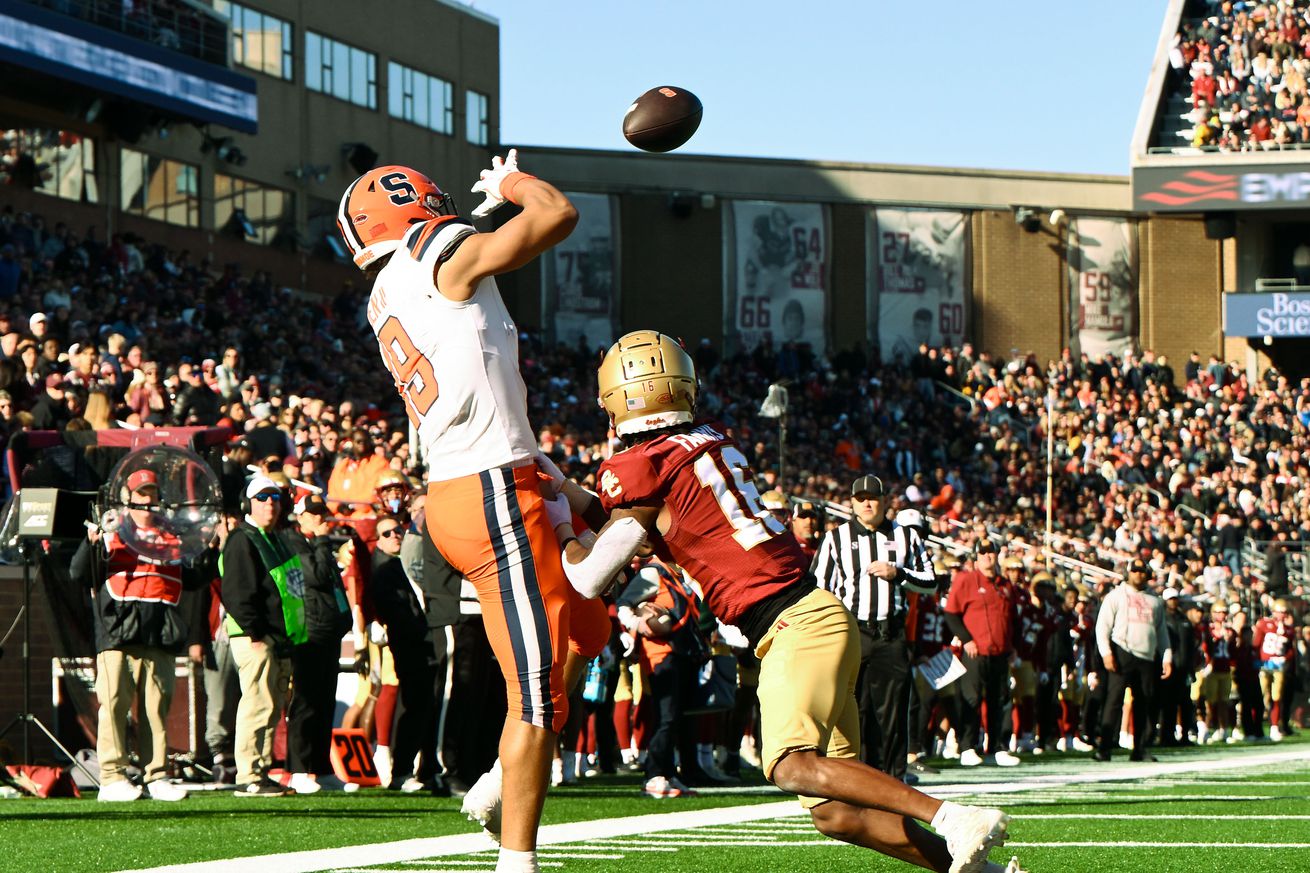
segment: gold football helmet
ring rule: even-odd
[[[629,333],[619,339],[604,356],[598,371],[599,403],[607,411],[618,434],[624,436],[692,421],[697,389],[695,367],[691,358],[677,341],[656,331],[642,330]]]
[[[412,491],[412,487],[409,479],[401,472],[394,470],[386,470],[379,475],[375,485],[375,491],[380,493],[383,489],[400,486],[406,492]]]

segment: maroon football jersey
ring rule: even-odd
[[[1015,650],[1021,660],[1032,662],[1042,669],[1045,669],[1047,642],[1054,629],[1056,616],[1054,610],[1045,604],[1037,606],[1032,603],[1031,598],[1026,595],[1017,605],[1015,629],[1016,633]]]
[[[908,594],[907,618],[906,623],[907,637],[913,645],[914,654],[918,656],[934,656],[948,645],[953,635],[946,624],[944,606],[938,596],[913,592]]]
[[[668,533],[651,537],[653,548],[663,558],[676,562],[701,585],[707,606],[723,622],[735,625],[752,606],[798,583],[808,572],[809,562],[790,530],[763,507],[745,456],[718,423],[707,423],[686,432],[659,436],[614,455],[602,464],[599,473],[600,498],[607,513],[622,507],[666,505],[672,516]]]
[[[1232,668],[1231,649],[1234,643],[1234,636],[1230,628],[1222,625],[1209,625],[1202,638],[1202,647],[1207,663],[1215,673],[1229,672]]]

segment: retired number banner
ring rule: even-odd
[[[1069,225],[1067,258],[1070,288],[1070,347],[1075,354],[1085,353],[1093,358],[1110,354],[1120,357],[1135,346],[1137,335],[1137,298],[1138,268],[1133,224],[1126,219],[1110,218],[1074,218]]]
[[[883,361],[908,363],[921,344],[939,347],[958,346],[963,342],[967,323],[966,302],[968,276],[966,212],[878,208],[872,219],[874,256],[868,260],[876,265],[876,275],[868,286],[877,293],[877,301],[870,301],[866,311],[877,314],[877,325],[870,324],[870,339],[876,340]]]
[[[606,347],[617,338],[618,307],[616,206],[611,195],[588,193],[568,193],[568,198],[578,210],[579,221],[571,235],[543,259],[543,320],[554,342],[575,345],[583,338],[591,349]]]
[[[830,251],[827,209],[824,205],[759,201],[734,201],[724,215],[728,225],[725,239],[731,247],[725,258],[727,276],[725,300],[725,344],[730,351],[751,351],[764,342],[771,342],[775,349],[787,342],[808,343],[816,354],[827,353],[827,297]]]

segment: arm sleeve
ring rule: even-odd
[[[1162,602],[1158,601],[1156,605],[1156,623],[1157,646],[1160,652],[1163,663],[1172,665],[1173,656],[1167,624],[1165,618],[1165,612]]]
[[[1114,590],[1106,598],[1099,611],[1095,631],[1098,650],[1103,657],[1111,653],[1111,638],[1114,625],[1117,615],[1118,598]]]
[[[897,572],[897,580],[900,585],[909,590],[924,594],[936,594],[938,587],[938,581],[926,548],[920,535],[910,527],[897,527],[896,536],[901,542],[897,553],[904,556],[902,563]]]
[[[952,612],[945,612],[944,615],[946,623],[954,636],[959,638],[963,642],[967,643],[974,639],[967,629],[963,620],[962,615]]]
[[[817,587],[829,591],[840,598],[837,562],[835,558],[835,531],[830,530],[823,535],[812,565],[812,572],[815,577]]]
[[[94,580],[92,569],[93,562],[92,558],[93,550],[92,543],[84,538],[79,544],[70,562],[70,577],[73,582],[89,587],[97,587],[99,580]]]
[[[266,573],[256,551],[244,531],[238,530],[231,535],[223,554],[223,567],[221,597],[224,607],[240,627],[253,640],[260,640],[267,634],[267,622],[262,609],[259,592],[259,579]]]

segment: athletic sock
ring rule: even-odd
[[[964,806],[948,801],[943,801],[938,811],[934,816],[930,824],[933,829],[939,833],[943,833],[945,828],[949,827],[952,820],[963,811]]]
[[[496,873],[539,873],[540,869],[535,851],[520,851],[512,850],[502,847],[499,851]]]

